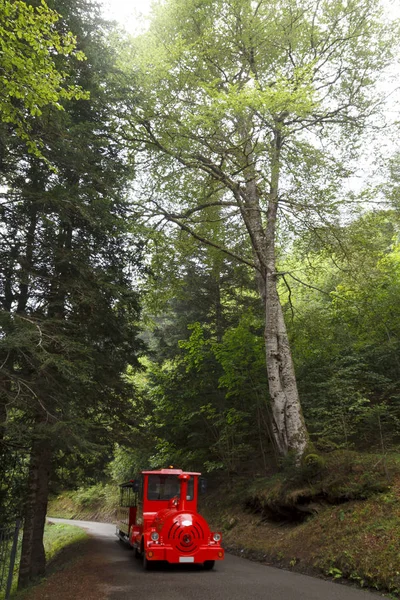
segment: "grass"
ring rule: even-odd
[[[61,551],[70,546],[85,541],[89,537],[83,529],[71,525],[47,523],[45,527],[44,538],[44,545],[48,566],[60,555]],[[29,592],[30,588],[26,589],[21,592],[17,592],[18,574],[22,539],[21,535],[18,546],[17,558],[14,570],[14,574],[11,599],[20,600],[25,598]],[[4,599],[4,593],[0,593],[0,600]]]
[[[85,530],[78,527],[65,524],[55,523],[47,523],[45,529],[44,544],[47,562],[49,562],[56,557],[56,555],[60,553],[60,551],[71,545],[84,541],[89,537]]]

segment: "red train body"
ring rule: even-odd
[[[154,471],[143,471],[140,477],[121,485],[121,500],[118,515],[117,535],[133,547],[137,556],[142,558],[145,570],[155,561],[166,561],[170,563],[180,563],[203,564],[205,569],[212,569],[215,561],[224,559],[224,551],[221,545],[221,533],[211,532],[206,520],[197,512],[197,501],[201,482],[200,473],[188,472],[171,468]]]

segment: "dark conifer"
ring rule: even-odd
[[[72,30],[88,60],[81,62],[72,57],[63,67],[70,73],[70,82],[90,91],[90,99],[65,101],[63,110],[48,109],[32,123],[32,131],[43,143],[42,153],[53,167],[26,153],[26,149],[12,137],[12,131],[4,131],[4,145],[8,150],[2,163],[5,189],[1,205],[2,221],[0,248],[1,283],[0,288],[1,314],[0,360],[1,368],[0,412],[2,453],[5,457],[11,448],[30,454],[24,513],[24,533],[19,584],[24,587],[33,577],[44,574],[45,560],[42,542],[52,462],[55,455],[90,448],[124,428],[124,422],[129,418],[131,390],[123,377],[127,364],[136,365],[140,344],[137,339],[138,298],[132,287],[133,273],[137,267],[127,226],[129,207],[125,197],[132,169],[119,142],[113,135],[114,111],[120,99],[120,88],[113,50],[107,39],[107,24],[100,19],[98,6],[90,2],[55,0],[48,4],[62,15],[58,27]]]

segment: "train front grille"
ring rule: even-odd
[[[177,519],[173,523],[168,532],[168,539],[174,544],[178,551],[184,554],[191,554],[197,550],[200,544],[204,542],[206,536],[202,526],[199,522],[192,522],[187,525]]]

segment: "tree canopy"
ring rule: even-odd
[[[291,451],[300,458],[309,442],[301,410],[288,337],[277,290],[279,271],[279,231],[314,228],[337,215],[338,199],[343,181],[351,172],[350,158],[355,152],[365,128],[380,102],[374,83],[393,57],[396,27],[383,23],[379,6],[370,0],[352,1],[346,3],[279,0],[272,2],[194,0],[190,2],[171,0],[157,6],[149,30],[136,41],[131,66],[141,100],[126,110],[123,133],[127,142],[144,158],[146,173],[140,181],[144,216],[159,215],[190,233],[196,238],[253,267],[265,313],[265,344],[271,414],[271,425],[277,453],[283,457]],[[247,252],[240,254],[226,244],[228,239],[215,236],[212,227],[205,235],[203,223],[219,221],[230,228],[239,222],[248,236]]]
[[[17,135],[25,141],[30,152],[40,157],[39,142],[32,137],[32,124],[31,117],[41,116],[44,107],[51,106],[63,111],[63,100],[87,97],[87,92],[68,80],[69,76],[66,65],[61,62],[63,58],[72,58],[81,61],[85,59],[84,53],[76,49],[76,39],[72,32],[58,27],[60,16],[57,12],[49,8],[43,0],[36,6],[22,1],[0,0],[0,41],[1,63],[0,92],[0,120],[14,127]]]
[[[40,154],[29,152],[13,128],[3,133],[10,151],[3,160],[2,225],[0,244],[0,323],[2,332],[0,338],[0,432],[1,466],[7,473],[16,455],[20,457],[26,479],[22,509],[17,498],[13,504],[2,496],[1,516],[5,521],[21,509],[25,517],[19,581],[22,587],[36,576],[44,573],[45,557],[42,541],[49,487],[62,463],[71,465],[68,456],[112,451],[113,443],[124,438],[133,415],[131,400],[134,390],[124,376],[128,365],[136,369],[142,345],[137,336],[140,310],[138,294],[131,281],[141,268],[128,225],[130,208],[125,195],[134,170],[119,141],[113,137],[112,113],[120,100],[124,80],[115,73],[116,56],[105,36],[109,26],[100,16],[98,7],[89,2],[60,2],[54,0],[54,8],[62,12],[62,28],[77,35],[76,50],[72,39],[54,82],[69,79],[72,90],[85,90],[81,93],[61,93],[29,118],[32,128],[40,132],[41,146]],[[76,60],[85,54],[86,61]],[[56,45],[50,55],[58,52]]]

